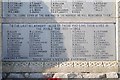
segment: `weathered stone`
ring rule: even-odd
[[[21,74],[14,73],[10,73],[8,77],[6,78],[23,78],[25,77]]]
[[[52,73],[43,73],[44,76],[48,78],[51,78],[55,75]]]
[[[68,78],[82,78],[82,75],[77,73],[69,73],[67,74]]]
[[[120,78],[120,72],[116,73],[118,74],[118,78]]]
[[[30,76],[30,78],[47,78],[41,73],[31,73]]]
[[[90,74],[85,74],[84,73],[83,78],[102,78],[100,77],[105,75],[106,74],[98,73],[88,73]]]
[[[106,78],[106,74],[102,74],[104,75],[100,75],[99,78]]]
[[[55,78],[68,78],[67,74],[65,73],[54,73],[56,74],[52,77]]]
[[[30,78],[30,73],[26,73],[22,75],[25,77],[26,78]]]
[[[112,72],[110,73],[106,73],[106,77],[109,78],[118,78],[118,74],[116,72]]]

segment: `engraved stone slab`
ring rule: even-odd
[[[96,20],[99,18],[100,21],[100,19],[108,21],[114,19],[115,21],[115,18],[114,18],[116,14],[115,9],[115,1],[113,0],[108,0],[110,1],[104,0],[98,1],[94,0],[90,1],[92,0],[25,0],[17,0],[19,1],[11,0],[4,0],[2,4],[3,6],[3,15],[1,16],[8,18],[14,17],[15,18],[48,18],[46,19],[55,18],[65,18],[63,19],[70,18],[75,18],[79,20],[79,19],[84,20],[84,19],[88,20],[92,20],[92,18]]]
[[[70,23],[72,24],[4,24],[2,25],[3,47],[3,52],[2,57],[3,61],[32,61],[30,60],[37,61],[71,61],[82,60],[86,61],[91,60],[116,60],[116,56],[115,39],[115,24],[113,23],[80,23],[74,24]]]
[[[54,73],[59,72],[63,73],[70,72],[111,72],[111,71],[116,72],[118,71],[118,65],[116,51],[116,26],[115,21],[116,13],[115,4],[116,6],[115,0],[101,0],[99,1],[93,0],[41,0],[5,0],[2,4],[2,18],[3,16],[2,23],[2,42],[3,40],[2,48],[2,68],[3,72],[7,73],[8,72],[14,72],[22,74],[28,72],[24,75],[29,77],[30,73],[39,72],[45,72],[49,73],[53,72]],[[33,75],[37,77],[37,74]]]

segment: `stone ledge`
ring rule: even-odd
[[[85,79],[86,78],[96,78],[101,79],[112,78],[116,79],[120,78],[120,73],[115,72],[112,72],[108,73],[4,73],[3,72],[2,77],[7,79],[12,78],[68,78],[72,79],[79,78]]]

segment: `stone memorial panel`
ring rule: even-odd
[[[2,10],[3,8],[2,14],[3,20],[5,19],[9,19],[9,18],[14,20],[13,21],[13,22],[17,21],[13,19],[16,19],[16,18],[18,19],[22,18],[26,19],[30,18],[43,19],[55,19],[59,21],[64,21],[62,20],[69,22],[67,21],[71,21],[71,18],[73,22],[76,21],[95,21],[99,22],[100,21],[104,21],[104,20],[109,22],[114,21],[115,21],[115,18],[114,18],[116,14],[115,9],[116,9],[115,5],[115,1],[113,0],[108,0],[110,1],[104,0],[99,1],[93,0],[4,0],[2,4]],[[6,21],[9,22],[10,20]],[[27,21],[30,22],[30,21],[31,20]],[[98,19],[99,17],[99,21]],[[26,20],[25,21],[26,23]]]
[[[117,41],[118,36],[116,31],[118,30],[117,15],[116,6],[117,4],[115,0],[2,0],[1,5],[2,22],[1,25],[1,37],[2,43],[0,42],[2,46],[2,51],[1,49],[2,57],[2,66],[3,78],[9,78],[13,77],[22,78],[20,77],[29,78],[34,78],[38,76],[41,77],[47,77],[48,73],[80,73],[99,72],[97,73],[104,72],[118,72],[118,43],[118,39]],[[46,75],[43,73],[47,73]]]
[[[79,60],[116,60],[115,47],[115,24],[113,23],[78,23],[76,24],[4,24],[2,25],[3,47],[3,60],[8,61],[17,61],[28,60],[47,61],[54,61]]]

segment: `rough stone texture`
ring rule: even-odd
[[[83,78],[105,78],[104,74],[105,75],[104,73],[88,73],[90,74],[85,74],[84,73]]]
[[[116,61],[101,61],[103,62],[99,61],[98,62],[96,61],[76,61],[73,62],[71,61],[66,62],[58,63],[59,65],[53,67],[53,66],[50,65],[56,62],[2,62],[2,67],[3,67],[2,71],[5,72],[29,72],[33,73],[31,72],[35,73],[33,72],[39,73],[37,72],[46,73],[69,73],[74,72],[79,73],[83,72],[98,73],[105,73],[114,72],[118,72],[118,62]]]
[[[67,74],[68,78],[83,78],[81,74],[77,73],[69,73]]]
[[[106,77],[109,78],[118,78],[118,74],[116,72],[112,72],[110,73],[106,73]]]
[[[48,78],[51,78],[55,75],[52,73],[43,73],[44,76]]]
[[[110,72],[112,73],[55,73],[53,78],[98,78],[102,79],[107,78],[118,78],[118,73],[114,72]]]
[[[10,78],[24,78],[24,76],[20,74],[16,74],[12,73],[7,77]]]
[[[55,73],[53,77],[54,78],[68,78],[67,74],[68,75],[69,74],[63,73]]]
[[[118,78],[120,78],[120,72],[118,73],[116,74],[118,74]]]
[[[102,75],[100,75],[99,78],[106,78],[106,74]]]
[[[32,73],[34,74],[30,74],[30,78],[46,78],[46,76],[41,73]]]
[[[110,72],[112,73],[9,73],[1,75],[4,77],[2,78],[7,78],[5,79],[10,78],[39,78],[37,79],[42,78],[65,78],[72,79],[77,78],[84,79],[88,79],[92,78],[99,79],[99,80],[104,79],[102,80],[109,78],[109,79],[113,78],[115,78],[111,80],[115,80],[119,78],[119,73],[115,72]]]
[[[82,75],[81,75],[77,73],[55,73],[53,77],[54,78],[83,78]]]

